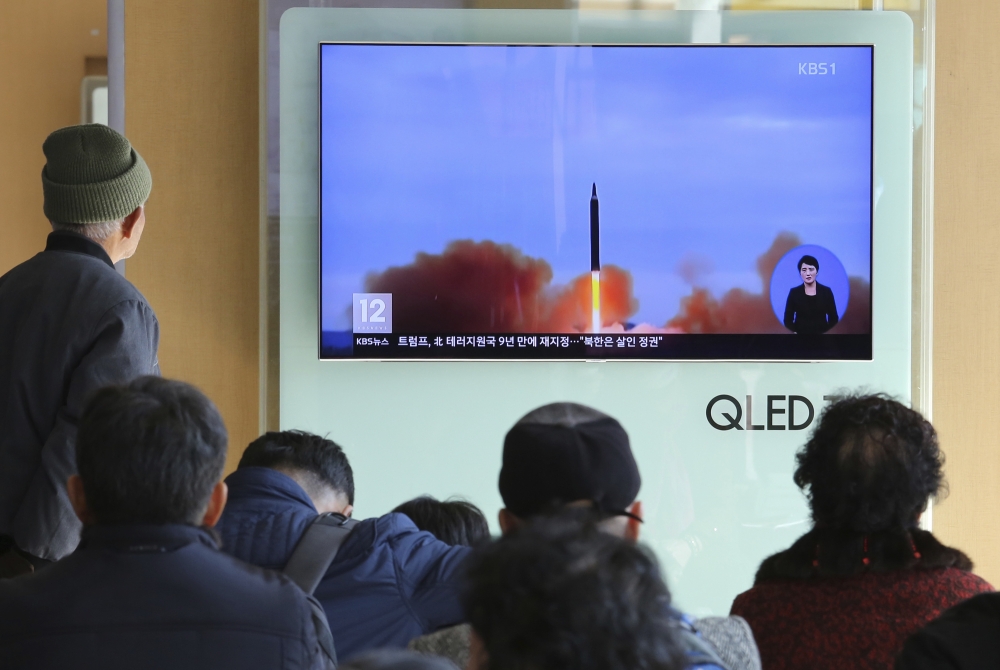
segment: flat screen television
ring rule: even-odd
[[[320,45],[319,350],[322,359],[765,360],[871,360],[872,222],[877,191],[873,183],[873,46],[512,45],[324,43]]]

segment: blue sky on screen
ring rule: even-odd
[[[554,270],[554,283],[564,283],[589,270],[589,199],[592,182],[597,184],[601,207],[601,261],[630,270],[640,310],[632,321],[663,325],[692,288],[678,267],[700,267],[695,283],[720,296],[732,287],[762,292],[755,264],[782,230],[835,252],[849,274],[869,280],[870,248],[871,62],[867,47],[559,47],[324,45],[321,51],[321,153],[323,329],[349,329],[346,313],[353,292],[362,292],[365,274],[412,262],[417,252],[439,253],[454,239],[510,243],[527,255],[546,259]],[[800,63],[836,63],[836,74],[802,75]]]

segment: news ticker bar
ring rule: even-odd
[[[357,333],[351,335],[350,346],[323,346],[321,358],[338,359],[348,358],[373,359],[396,358],[421,359],[651,359],[692,360],[872,360],[871,334],[806,336],[791,334],[600,334],[476,334],[426,333],[380,335]]]

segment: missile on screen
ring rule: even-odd
[[[596,182],[592,188],[592,194],[590,202],[591,263],[592,287],[592,332],[597,333],[601,332],[602,322],[600,308],[600,242],[599,219],[599,203],[596,188]]]
[[[600,271],[600,241],[599,218],[599,202],[596,189],[596,183],[594,183],[592,189],[592,194],[590,202],[590,225],[591,247],[591,271]]]

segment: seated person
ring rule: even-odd
[[[681,670],[688,662],[677,641],[669,608],[670,595],[650,554],[631,543],[597,529],[593,524],[578,524],[574,515],[563,512],[548,518],[540,518],[476,552],[471,560],[465,606],[473,631],[470,670]]]
[[[0,667],[7,669],[87,668],[143,670],[190,668],[266,670],[332,667],[332,658],[322,652],[316,630],[330,637],[324,623],[314,619],[309,599],[286,577],[248,565],[220,552],[211,529],[226,503],[226,486],[221,481],[228,439],[221,416],[209,400],[191,385],[154,377],[141,377],[125,386],[113,386],[97,391],[83,408],[75,449],[78,472],[66,482],[70,501],[84,528],[79,548],[68,557],[32,575],[0,582]]]
[[[910,637],[896,661],[895,670],[975,670],[1000,668],[1000,593],[987,593],[978,595],[953,607]]]
[[[833,328],[840,321],[832,288],[819,283],[816,278],[819,271],[819,262],[814,256],[806,255],[798,261],[798,267],[803,283],[791,289],[786,300],[783,322],[786,328],[798,334],[822,334]]]
[[[389,647],[405,647],[412,638],[464,621],[459,598],[463,562],[471,549],[450,546],[417,528],[404,514],[392,513],[359,522],[349,534],[314,593],[327,614],[339,658],[343,661],[367,650]],[[329,440],[300,431],[268,432],[247,446],[236,471],[225,480],[229,487],[229,502],[217,527],[224,550],[255,565],[282,570],[308,526],[322,513],[352,514],[354,498],[353,472],[341,447]]]
[[[636,499],[642,481],[630,446],[629,438],[619,421],[592,408],[573,403],[554,403],[536,409],[521,418],[505,436],[499,487],[505,507],[499,512],[499,524],[504,535],[513,532],[533,518],[567,507],[587,510],[599,517],[599,527],[605,532],[633,543],[638,540],[642,518],[642,504]],[[724,665],[717,648],[706,644],[691,617],[671,608],[669,613],[689,658],[688,668],[716,668]],[[753,639],[748,637],[743,642],[753,653],[744,656],[745,663],[730,666],[730,670],[759,668]]]
[[[450,545],[474,547],[490,539],[488,523],[480,508],[465,500],[455,500],[439,501],[430,496],[421,496],[396,507],[393,512],[406,514],[419,529],[429,532],[440,540]]]
[[[961,551],[943,545],[929,532],[918,529],[918,520],[930,497],[938,492],[942,483],[942,459],[935,430],[920,414],[883,395],[848,396],[828,406],[806,446],[798,453],[794,482],[808,493],[814,527],[787,550],[765,559],[757,573],[754,587],[736,598],[731,611],[745,618],[754,632],[765,668],[771,670],[794,669],[890,668],[908,636],[951,606],[980,593],[993,591],[988,583],[971,573],[972,563]]]
[[[419,529],[429,532],[447,544],[465,546],[477,546],[489,541],[490,535],[487,520],[479,508],[469,502],[460,500],[439,501],[429,496],[422,496],[397,506],[393,511],[407,515]],[[470,638],[470,630],[468,624],[462,624],[412,639],[407,647],[423,654],[445,657],[462,669],[468,665]]]

